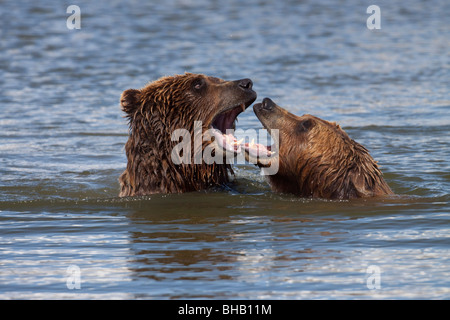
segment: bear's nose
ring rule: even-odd
[[[246,90],[251,90],[253,85],[253,84],[252,80],[247,78],[248,79],[242,79],[238,81],[238,83],[239,87],[240,87]]]
[[[270,98],[264,98],[262,102],[262,108],[266,110],[271,111],[273,108],[275,104],[274,103]]]

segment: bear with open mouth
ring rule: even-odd
[[[265,98],[262,102],[253,106],[254,112],[267,131],[278,129],[278,139],[273,146],[265,146],[258,144],[244,144],[242,147],[245,153],[246,159],[262,168],[268,167],[274,161],[278,161],[278,170],[276,174],[267,175],[272,190],[276,192],[289,193],[304,197],[331,199],[348,199],[389,195],[393,195],[392,191],[386,182],[376,162],[370,155],[367,149],[350,138],[338,125],[310,115],[297,116],[278,106],[270,98]]]
[[[199,150],[191,150],[192,161],[185,163],[177,163],[173,161],[172,152],[178,141],[173,141],[172,134],[177,129],[187,130],[190,139],[194,140],[195,123],[200,123],[202,132],[208,131],[215,137],[209,141],[202,141],[200,148],[204,149],[213,143],[216,151],[223,148],[224,154],[241,151],[241,147],[229,130],[234,128],[236,117],[255,101],[256,95],[252,88],[253,84],[250,79],[228,81],[200,74],[187,73],[183,75],[167,76],[150,83],[142,89],[128,89],[123,92],[120,100],[121,106],[129,122],[129,138],[125,146],[127,161],[127,167],[120,177],[120,196],[135,196],[159,193],[179,193],[200,190],[227,183],[229,179],[228,173],[233,171],[228,163],[196,163],[193,158]]]

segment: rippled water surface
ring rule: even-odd
[[[360,1],[183,1],[76,1],[81,10],[81,30],[69,30],[66,26],[68,4],[58,1],[32,2],[2,1],[0,5],[0,299],[218,298],[269,299],[366,299],[379,298],[450,299],[450,40],[449,1],[413,1],[364,3]],[[272,193],[257,169],[250,165],[236,165],[234,183],[223,189],[177,195],[161,195],[132,199],[118,199],[118,177],[126,165],[124,147],[129,129],[117,103],[122,90],[140,87],[164,75],[178,74],[186,71],[207,74],[227,79],[252,78],[259,101],[267,96],[297,115],[308,113],[337,122],[378,160],[388,182],[398,198],[343,201],[310,200]],[[381,7],[381,30],[368,30],[366,8],[373,3]],[[239,117],[238,129],[258,129],[262,127],[250,108]],[[76,266],[79,274],[67,273],[69,266]],[[368,273],[368,266],[373,266],[382,273]]]

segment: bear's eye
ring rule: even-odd
[[[193,87],[195,90],[199,90],[203,88],[205,86],[205,82],[204,79],[199,78],[201,79],[196,79],[193,83]]]
[[[297,131],[301,133],[306,132],[313,126],[313,124],[312,120],[308,119],[300,122],[297,127]]]

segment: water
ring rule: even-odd
[[[448,1],[375,2],[381,9],[381,30],[369,31],[366,26],[367,7],[374,3],[322,1],[281,2],[259,1],[182,1],[101,1],[77,1],[81,11],[81,30],[68,30],[66,24],[68,5],[59,1],[29,2],[3,1],[0,5],[0,113],[0,299],[132,299],[216,298],[269,299],[450,299],[450,93],[450,34]],[[127,139],[127,125],[117,101],[124,89],[143,87],[148,81],[185,71],[203,73],[227,79],[252,78],[259,102],[266,96],[297,115],[308,113],[340,123],[350,136],[368,148],[381,165],[387,181],[399,198],[334,201],[303,199],[272,193],[257,169],[250,165],[237,165],[235,181],[229,188],[178,195],[161,195],[132,199],[118,199],[118,177],[127,165],[123,147]],[[238,129],[257,129],[262,127],[250,109],[239,117]],[[66,272],[69,266],[79,267],[79,279]],[[379,276],[379,286],[371,290],[372,276]],[[369,266],[379,267],[380,275],[367,273]],[[75,281],[81,285],[80,289],[68,289]]]

